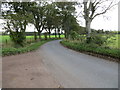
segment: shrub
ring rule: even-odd
[[[18,54],[28,52],[34,50],[35,50],[41,46],[43,44],[51,40],[45,40],[47,41],[42,41],[35,43],[32,44],[28,46],[21,48],[12,48],[14,47],[10,48],[3,48],[2,51],[2,56],[6,56]]]
[[[72,30],[70,33],[70,38],[73,40],[77,39],[79,35],[77,32]]]
[[[24,42],[26,38],[25,34],[23,33],[25,32],[20,32],[10,31],[10,37],[11,39],[14,43],[14,47],[21,47],[22,46],[23,47],[24,46]]]
[[[103,37],[103,35],[99,35],[101,34],[97,35],[92,35],[90,41],[90,43],[94,43],[100,46],[107,42],[108,37],[107,39],[107,37]]]
[[[81,51],[90,52],[97,54],[103,55],[115,58],[118,58],[119,60],[120,56],[120,50],[118,49],[111,49],[98,46],[96,44],[90,43],[92,44],[80,43],[76,44],[76,43],[69,41],[61,41],[61,43],[65,46],[69,48],[77,51],[79,51],[83,52]]]

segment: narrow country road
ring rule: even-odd
[[[118,86],[118,64],[114,62],[111,62],[106,60],[91,56],[87,55],[68,49],[64,47],[59,43],[60,41],[61,40],[57,40],[46,43],[37,50],[36,51],[18,55],[12,56],[3,57],[2,60],[2,84],[3,88],[57,88],[60,86],[66,88],[117,88]]]
[[[59,82],[63,87],[68,88],[118,88],[118,64],[114,62],[109,61],[95,57],[91,56],[76,52],[72,50],[66,48],[62,46],[59,42],[59,40],[55,40],[47,43],[41,47],[38,51],[41,56],[42,56],[43,60],[43,61],[51,73]]]

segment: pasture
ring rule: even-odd
[[[0,35],[0,44],[2,44],[2,48],[9,48],[13,46],[13,43],[10,38],[9,35],[2,35],[4,36]],[[26,42],[34,42],[34,36],[26,36]],[[51,35],[51,38],[55,38],[55,35]],[[44,39],[44,35],[42,35],[41,38]],[[61,38],[64,38],[64,35],[61,35]],[[37,38],[39,38],[38,35]],[[47,36],[48,38],[50,37],[48,36]],[[58,38],[58,35],[57,36]]]
[[[11,41],[9,35],[3,35],[5,36],[0,35],[0,43],[2,43],[6,42],[6,39],[9,43]],[[34,39],[34,36],[26,36],[26,40]],[[55,38],[55,35],[51,35],[51,38]],[[61,35],[61,38],[64,38],[64,35]],[[43,38],[44,38],[44,35],[40,36]],[[47,37],[49,37],[48,35]],[[57,36],[58,38],[58,35]]]

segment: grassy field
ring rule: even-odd
[[[5,36],[0,35],[0,43],[5,43],[7,39],[8,42],[11,41],[9,35],[5,35]],[[26,36],[26,38],[27,40],[34,39],[34,36]],[[52,35],[51,34],[51,38],[54,38],[56,36]],[[65,35],[61,35],[61,38],[65,37],[63,36]],[[44,38],[44,35],[40,36],[43,38]],[[49,37],[48,35],[47,37]],[[58,36],[57,35],[57,37],[58,37]]]
[[[13,43],[10,38],[9,35],[3,35],[5,36],[0,35],[0,43],[2,46],[2,48],[9,48],[13,46]],[[29,43],[34,42],[34,36],[26,36],[26,42],[31,42]],[[51,38],[54,38],[55,36],[56,35],[51,35]],[[64,35],[61,35],[61,38],[64,38]],[[44,39],[44,35],[40,36]],[[48,38],[50,37],[48,36],[47,36]],[[58,36],[57,35],[57,37],[58,37]]]

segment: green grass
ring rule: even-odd
[[[5,36],[0,35],[0,43],[2,43],[2,48],[9,48],[13,47],[13,43],[10,38],[9,35],[3,35]],[[34,42],[34,36],[26,36],[26,42],[30,42],[28,43]],[[55,35],[51,35],[51,38],[55,38]],[[41,39],[44,39],[44,35],[40,36],[43,38]],[[64,35],[61,35],[61,38],[64,38]],[[47,37],[49,37],[48,35]],[[37,37],[38,37],[38,36],[37,35]],[[58,37],[58,36],[57,35],[57,37]]]
[[[80,43],[69,41],[62,41],[61,43],[66,46],[70,48],[75,50],[80,51],[90,52],[103,55],[112,57],[116,58],[120,58],[120,35],[115,35],[111,36],[108,40],[107,39],[108,43],[100,47],[97,46],[93,44],[94,45],[88,44],[88,45],[84,43]],[[8,35],[4,36],[0,36],[0,43],[4,44],[3,45],[2,51],[3,53],[2,55],[4,56],[9,55],[13,55],[26,52],[36,49],[41,45],[45,43],[46,42],[48,41],[43,41],[35,43],[34,42],[34,36],[26,36],[26,39],[28,42],[33,40],[33,42],[32,42],[33,44],[27,44],[25,47],[21,48],[17,48],[17,49],[12,46],[12,43],[9,36]],[[51,38],[53,38],[56,36],[52,35],[51,34]],[[62,39],[64,36],[65,35],[61,35]],[[7,45],[5,45],[6,41],[7,39]],[[44,38],[43,34],[42,37],[43,38]],[[107,35],[103,35],[104,37]],[[104,48],[107,47],[109,48]]]
[[[120,50],[120,35],[116,35],[112,36],[112,37],[108,39],[108,43],[109,42],[106,46],[113,48],[119,48]]]
[[[36,49],[43,44],[51,40],[55,40],[53,39],[48,40],[50,39],[47,40],[40,40],[39,42],[39,39],[37,40],[38,42],[35,42],[34,37],[35,36],[26,36],[26,42],[24,47],[18,48],[14,48],[14,44],[13,43],[8,35],[2,36],[1,34],[0,39],[0,43],[2,46],[2,56],[6,56],[18,54],[28,52]],[[51,34],[51,38],[54,38],[56,36],[52,35]],[[40,36],[44,39],[44,35]],[[61,35],[62,39],[64,36],[65,35]]]
[[[103,55],[114,58],[120,59],[120,50],[119,49],[115,49],[105,48],[99,46],[99,48],[97,45],[93,44],[77,43],[70,41],[63,40],[65,41],[61,41],[61,45],[62,44],[67,47],[74,50],[82,52],[89,52],[97,54]]]
[[[8,42],[11,41],[9,35],[3,35],[5,36],[0,35],[0,43],[5,43],[7,39]],[[26,36],[26,38],[27,40],[34,39],[34,36]],[[51,35],[51,38],[55,38],[55,35]],[[64,38],[64,35],[61,35],[61,38]],[[43,38],[44,38],[44,35],[40,36]],[[47,37],[49,37],[48,35]],[[38,37],[38,36],[37,35],[37,37]],[[57,35],[57,37],[58,37],[58,36]]]
[[[2,56],[5,56],[14,55],[27,52],[35,50],[45,43],[51,40],[45,40],[47,41],[44,40],[42,41],[38,41],[40,42],[33,43],[25,47],[21,48],[12,48],[14,47],[8,48],[3,48],[2,51]]]

